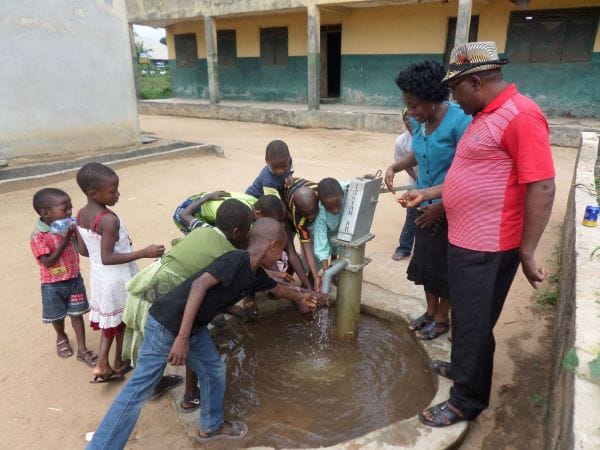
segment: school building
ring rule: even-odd
[[[309,109],[317,109],[320,103],[331,102],[354,105],[402,106],[401,95],[393,80],[398,72],[412,63],[427,59],[446,62],[454,42],[459,9],[458,28],[469,25],[468,40],[490,40],[496,42],[499,52],[511,62],[504,69],[506,79],[516,83],[520,91],[530,96],[551,116],[600,118],[600,0],[226,0],[220,1],[200,0],[127,0],[128,20],[132,23],[166,27],[173,96],[189,98],[210,98],[213,104],[223,99],[276,102],[294,102],[308,104]]]

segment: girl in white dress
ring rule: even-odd
[[[151,258],[160,257],[164,251],[164,245],[151,245],[141,250],[133,251],[130,239],[125,224],[106,206],[114,206],[119,198],[119,178],[112,169],[99,163],[90,163],[83,166],[77,173],[77,182],[87,197],[87,205],[78,212],[77,219],[77,230],[80,237],[79,253],[90,258],[90,324],[93,329],[102,331],[98,361],[94,371],[94,378],[92,382],[99,383],[121,379],[130,368],[129,362],[122,359],[123,329],[122,315],[126,299],[125,283],[139,270],[134,261],[141,258]],[[109,354],[113,339],[117,338],[113,367],[109,363]]]

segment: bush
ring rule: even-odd
[[[140,89],[140,97],[143,99],[155,99],[170,98],[172,94],[170,74],[163,75],[139,75]]]

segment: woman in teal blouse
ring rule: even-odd
[[[394,173],[419,165],[417,188],[422,189],[443,183],[454,156],[458,142],[471,120],[471,116],[465,114],[459,106],[448,101],[449,89],[443,81],[445,69],[435,61],[425,61],[411,66],[399,74],[395,81],[402,92],[404,102],[410,115],[413,132],[412,151],[403,158],[389,167],[386,172],[385,183],[392,192]],[[415,221],[417,228],[414,251],[407,270],[408,279],[424,287],[427,304],[427,311],[419,317],[410,321],[409,328],[415,331],[418,339],[434,339],[450,330],[447,271],[447,224],[440,198],[422,203],[419,209],[420,214]]]

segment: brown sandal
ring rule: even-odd
[[[98,355],[94,352],[90,350],[86,350],[83,354],[77,354],[77,360],[80,361],[85,364],[89,367],[96,367],[96,364],[98,359]]]
[[[61,340],[56,343],[56,347],[58,356],[62,358],[68,358],[72,356],[73,354],[73,350],[69,342],[68,338],[66,338]]]

